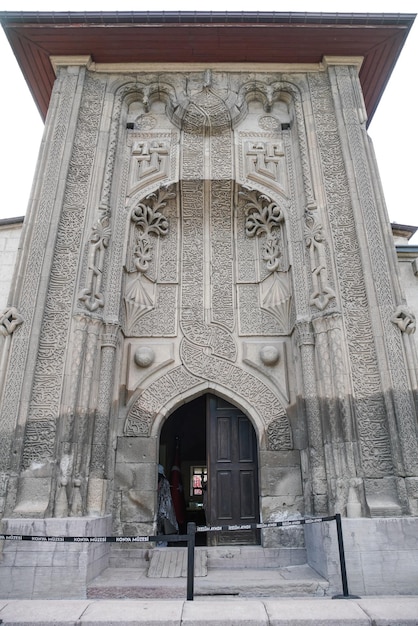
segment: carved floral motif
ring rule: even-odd
[[[169,200],[176,196],[171,187],[161,187],[157,192],[149,195],[135,206],[131,213],[131,221],[134,226],[134,242],[129,253],[130,257],[127,262],[126,269],[128,273],[136,273],[135,278],[128,284],[124,298],[128,329],[132,328],[141,316],[154,308],[155,304],[154,290],[151,291],[153,281],[147,275],[155,250],[155,244],[158,239],[167,235],[169,227],[168,220],[162,212]],[[158,259],[155,259],[155,264],[158,265]]]
[[[104,215],[93,228],[89,241],[90,244],[88,262],[88,271],[86,281],[86,287],[80,292],[79,299],[85,305],[88,310],[92,312],[99,308],[104,306],[104,296],[101,291],[105,251],[108,246],[111,233],[111,229],[109,225],[109,215]]]
[[[322,311],[326,308],[331,298],[335,298],[335,293],[329,285],[326,258],[325,243],[325,239],[322,226],[317,215],[311,211],[306,211],[305,218],[305,242],[309,251],[313,289],[310,299],[310,304]]]
[[[284,213],[281,207],[268,196],[253,190],[240,191],[240,195],[246,202],[244,208],[246,216],[245,229],[248,238],[261,238],[261,255],[269,275],[264,282],[261,299],[262,307],[278,319],[282,327],[287,330],[290,322],[291,304],[291,294],[289,284],[286,235],[284,224]]]

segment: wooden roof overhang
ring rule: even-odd
[[[309,64],[322,62],[323,56],[364,57],[359,75],[370,122],[415,18],[412,14],[284,13],[170,12],[0,12],[0,21],[42,116],[45,119],[55,75],[50,56],[90,56],[95,63],[241,63]]]

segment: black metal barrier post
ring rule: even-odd
[[[338,544],[341,574],[343,593],[342,595],[340,594],[333,596],[333,599],[358,599],[359,596],[349,594],[346,567],[344,546],[342,529],[341,516],[338,512],[335,516]]]
[[[194,598],[194,576],[195,544],[196,524],[193,522],[189,522],[187,525],[187,588],[187,600],[191,602]]]

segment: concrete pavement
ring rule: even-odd
[[[219,599],[197,597],[194,601],[175,600],[0,600],[0,623],[10,626],[34,625],[39,626],[91,626],[99,624],[103,626],[305,626],[418,626],[418,596],[394,596],[390,597],[370,597],[362,599],[337,600],[321,598],[274,598],[251,599],[234,597]]]

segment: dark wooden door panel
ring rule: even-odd
[[[248,418],[238,408],[215,396],[208,396],[207,415],[208,467],[208,521],[212,526],[221,525],[240,525],[259,522],[258,466],[256,436],[254,429]],[[212,545],[225,544],[250,544],[259,543],[259,532],[255,530],[223,533],[209,533],[208,540]]]

